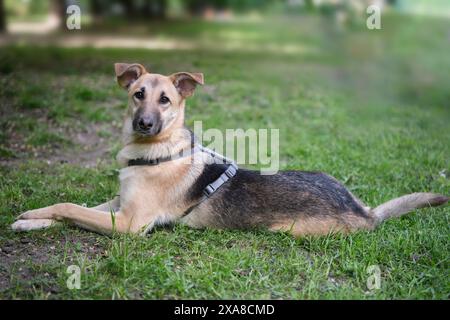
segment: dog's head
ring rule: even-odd
[[[167,76],[148,72],[141,64],[137,64],[115,63],[115,72],[119,85],[128,90],[129,102],[129,112],[133,134],[138,138],[151,138],[160,136],[169,131],[175,124],[182,125],[184,118],[184,111],[185,99],[193,94],[197,84],[203,84],[203,73],[196,73],[180,72]]]

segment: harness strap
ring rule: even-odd
[[[185,217],[190,213],[191,213],[193,209],[199,205],[204,201],[209,198],[225,183],[229,180],[236,175],[238,169],[237,165],[233,162],[229,164],[229,165],[225,172],[220,175],[219,178],[207,185],[203,191],[203,194],[199,201],[190,207],[185,211],[181,217],[181,218]]]

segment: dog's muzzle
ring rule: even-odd
[[[136,117],[133,121],[133,130],[138,134],[144,136],[154,136],[160,133],[162,126],[162,124],[158,116],[156,116],[150,115],[152,116],[148,116]]]

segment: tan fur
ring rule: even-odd
[[[365,229],[369,230],[374,228],[374,224],[368,223],[366,219],[349,214],[351,215],[346,215],[345,221],[340,221],[334,218],[329,218],[322,216],[316,218],[314,217],[310,217],[295,221],[286,221],[274,224],[268,229],[272,231],[277,231],[288,232],[297,237],[308,235],[326,235],[332,233],[349,233],[358,230]]]
[[[439,206],[444,204],[448,202],[449,198],[445,196],[439,194],[420,192],[402,196],[398,198],[393,199],[373,209],[372,213],[377,220],[377,223],[380,223],[385,220],[389,218],[398,217],[415,209],[427,207]]]

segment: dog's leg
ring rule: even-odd
[[[19,216],[17,221],[11,227],[18,231],[27,231],[31,229],[20,227],[33,224],[38,224],[37,221],[50,220],[46,222],[50,224],[51,221],[66,220],[78,226],[88,230],[104,234],[110,234],[114,231],[122,233],[139,233],[144,236],[154,226],[157,221],[168,221],[168,218],[161,214],[148,214],[146,209],[140,210],[134,206],[131,210],[122,209],[117,212],[111,211],[102,211],[91,208],[84,207],[70,203],[63,203],[39,209],[31,210],[24,213]]]
[[[134,232],[134,230],[130,230],[129,217],[121,212],[113,212],[115,211],[107,212],[84,207],[70,203],[63,203],[47,207],[28,211],[20,215],[18,218],[19,220],[11,227],[18,227],[22,224],[24,224],[23,220],[38,219],[66,220],[86,229],[104,234],[111,234],[114,230],[120,232]]]
[[[22,219],[17,221],[11,226],[14,231],[25,231],[38,230],[47,228],[55,226],[60,224],[59,222],[53,219]],[[118,212],[120,208],[120,197],[116,195],[116,197],[109,201],[92,208],[93,209],[105,212]]]

